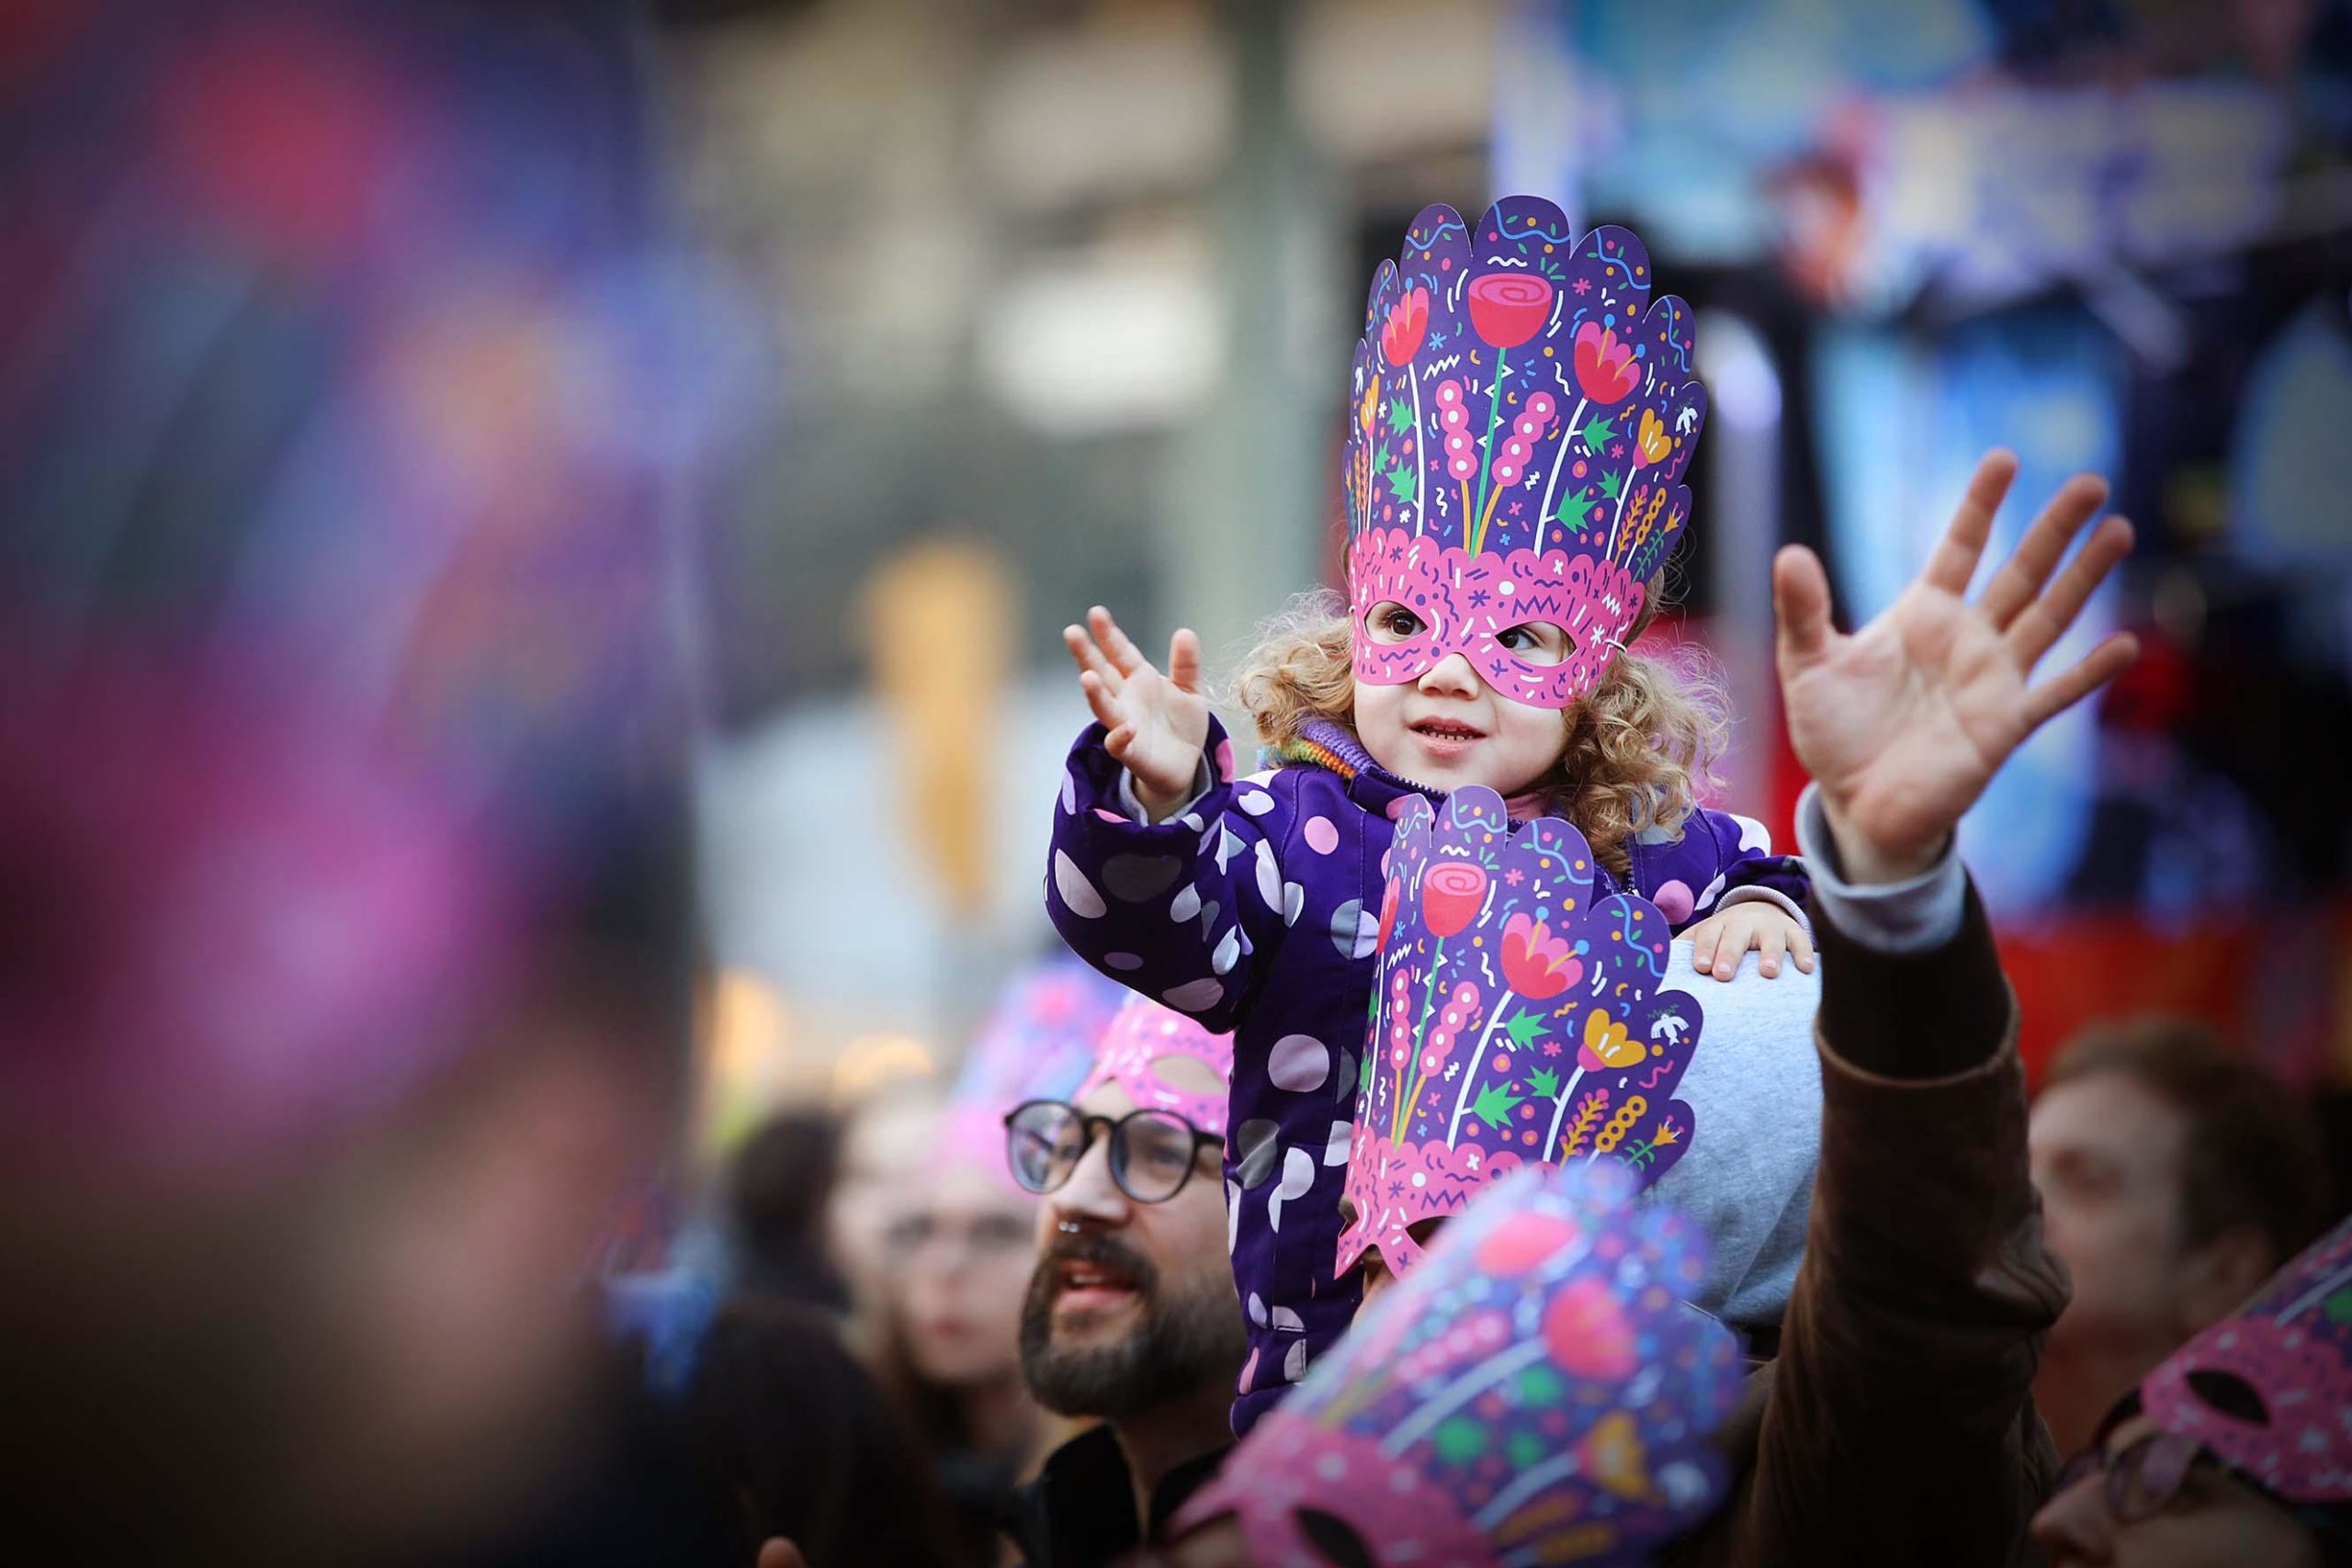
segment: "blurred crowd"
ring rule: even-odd
[[[1390,1069],[1377,1046],[1284,1030],[1263,1051],[1216,1010],[1235,955],[1152,858],[1177,838],[1286,931],[1308,897],[1199,802],[1267,812],[1196,739],[1164,813],[1118,782],[1057,831],[1167,834],[1094,865],[1040,864],[1057,919],[1100,919],[1104,889],[1216,951],[1214,976],[1131,998],[1132,955],[1034,952],[967,977],[979,1021],[935,1064],[792,1095],[726,1139],[706,1135],[715,959],[695,884],[696,736],[710,721],[700,504],[790,396],[752,310],[677,236],[649,18],[624,3],[22,4],[0,18],[6,259],[0,259],[0,903],[11,915],[0,980],[0,1370],[11,1558],[38,1563],[924,1565],[1556,1561],[2352,1563],[2352,1242],[2325,1127],[2250,1042],[2160,1010],[2107,1017],[2060,1045],[2029,1100],[2008,984],[1958,822],[2043,718],[2019,690],[1947,792],[1894,774],[1914,715],[1832,758],[1792,671],[1860,682],[1819,584],[1776,577],[1791,745],[1820,790],[1786,856],[1814,886],[1782,974],[1662,944],[1641,999],[1700,997],[1710,1046],[1655,1096],[1706,1123],[1646,1127],[1655,1202],[1607,1162],[1470,1159],[1463,1213],[1384,1231],[1391,1259],[1295,1303],[1250,1289],[1250,1247],[1349,1181],[1348,1209],[1403,1168],[1349,1135],[1349,1107]],[[1549,1003],[1607,941],[1572,905],[1489,933],[1510,986]],[[1396,888],[1300,925],[1317,959],[1379,964],[1399,921]],[[1694,1024],[1659,1013],[1647,1046],[1594,1031],[1533,1081],[1663,1065]],[[1532,1045],[1497,1004],[1453,1106],[1510,1135],[1518,1100],[1469,1097],[1480,1054]],[[1312,1102],[1313,1143],[1241,1112],[1251,1073]],[[2052,522],[2034,598],[2097,507]],[[2046,590],[2054,639],[2083,606],[2065,571]],[[1950,671],[1880,619],[1929,686]],[[1298,835],[1326,858],[1340,831],[1316,816]]]

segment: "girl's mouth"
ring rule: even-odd
[[[1432,757],[1442,760],[1460,756],[1485,737],[1485,733],[1474,727],[1458,721],[1442,718],[1425,718],[1408,727]]]

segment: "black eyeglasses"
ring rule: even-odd
[[[2062,1471],[2052,1495],[2062,1495],[2095,1473],[2102,1475],[2102,1490],[2108,1512],[2119,1523],[2132,1523],[2153,1517],[2175,1499],[2200,1462],[2218,1467],[2219,1463],[2197,1439],[2161,1430],[2140,1438],[2111,1453],[2097,1445],[2075,1456]]]
[[[2194,1438],[2159,1430],[2139,1438],[2111,1453],[2098,1444],[2078,1454],[2063,1468],[2051,1495],[2060,1496],[2096,1472],[2102,1475],[2103,1499],[2110,1517],[2120,1525],[2153,1518],[2172,1505],[2199,1468],[2232,1476],[2268,1500],[2313,1533],[2330,1564],[2352,1562],[2352,1540],[2329,1511],[2298,1505],[2281,1498],[2219,1457]]]
[[[1167,1201],[1185,1186],[1202,1147],[1222,1148],[1222,1138],[1202,1131],[1178,1114],[1155,1109],[1139,1109],[1119,1118],[1089,1115],[1066,1101],[1036,1099],[1023,1103],[1006,1115],[1008,1165],[1014,1179],[1025,1190],[1046,1195],[1066,1185],[1102,1129],[1108,1133],[1109,1169],[1115,1185],[1134,1201],[1149,1204]]]

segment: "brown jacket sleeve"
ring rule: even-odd
[[[1962,929],[1951,943],[1919,955],[1889,956],[1856,945],[1817,919],[1824,983],[1816,1038],[1823,1064],[1822,1146],[1806,1250],[1783,1328],[1778,1361],[1758,1372],[1724,1438],[1736,1470],[1730,1505],[1678,1560],[1711,1563],[1997,1564],[2037,1562],[2023,1532],[2055,1473],[2056,1455],[2029,1397],[2042,1336],[2068,1299],[2066,1275],[2041,1241],[2039,1201],[2027,1173],[2022,1072],[2015,1051],[2016,1009],[1972,887]]]

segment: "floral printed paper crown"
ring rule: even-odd
[[[1200,1131],[1222,1137],[1226,1132],[1234,1054],[1231,1036],[1212,1033],[1193,1019],[1142,997],[1131,998],[1114,1018],[1092,1069],[1070,1098],[1080,1100],[1106,1083],[1118,1083],[1140,1107],[1172,1111]],[[1171,1058],[1189,1058],[1209,1068],[1215,1087],[1204,1090],[1174,1082],[1161,1068]]]
[[[2144,1379],[2140,1389],[2143,1408],[2160,1428],[2195,1438],[2235,1469],[2289,1502],[2321,1506],[2352,1503],[2352,1221],[2347,1221],[2294,1259],[2241,1312],[2206,1328]]]
[[[1647,250],[1631,231],[1608,225],[1577,238],[1555,205],[1517,195],[1497,202],[1471,231],[1451,207],[1430,206],[1415,220],[1396,263],[1383,262],[1374,277],[1354,363],[1343,489],[1349,509],[1355,676],[1373,684],[1405,683],[1458,650],[1500,694],[1535,706],[1566,707],[1592,688],[1638,617],[1649,578],[1663,565],[1690,515],[1690,491],[1680,481],[1706,413],[1705,393],[1693,378],[1690,310],[1676,296],[1651,300]],[[1573,645],[1562,663],[1531,662],[1499,643],[1501,634],[1530,621],[1558,624]],[[1425,628],[1403,643],[1374,643],[1364,617],[1386,600],[1404,604]]]
[[[976,1166],[1014,1186],[1004,1167],[1002,1117],[1023,1100],[1072,1096],[1092,1065],[1128,992],[1075,959],[1063,957],[1043,962],[1017,975],[1002,990],[970,1047],[952,1091],[932,1161],[934,1167]]]
[[[1523,1164],[1623,1163],[1646,1187],[1680,1158],[1695,1132],[1691,1108],[1672,1096],[1697,1046],[1703,1015],[1694,998],[1662,988],[1671,938],[1667,918],[1646,900],[1619,893],[1595,899],[1595,855],[1575,827],[1550,818],[1514,826],[1497,793],[1476,785],[1454,792],[1438,811],[1413,795],[1400,812],[1379,924],[1381,960],[1344,1194],[1353,1214],[1339,1243],[1341,1273],[1372,1246],[1402,1275],[1421,1255],[1409,1226],[1460,1212],[1484,1187]]]
[[[1722,1493],[1724,1465],[1703,1440],[1732,1407],[1741,1378],[1732,1335],[1681,1299],[1704,1276],[1704,1235],[1662,1205],[1631,1203],[1633,1182],[1621,1167],[1523,1173],[1477,1204],[1438,1242],[1425,1266],[1376,1299],[1288,1401],[1266,1416],[1175,1523],[1179,1531],[1230,1513],[1261,1568],[1324,1568],[1332,1562],[1451,1565],[1636,1560],[1704,1517]]]

